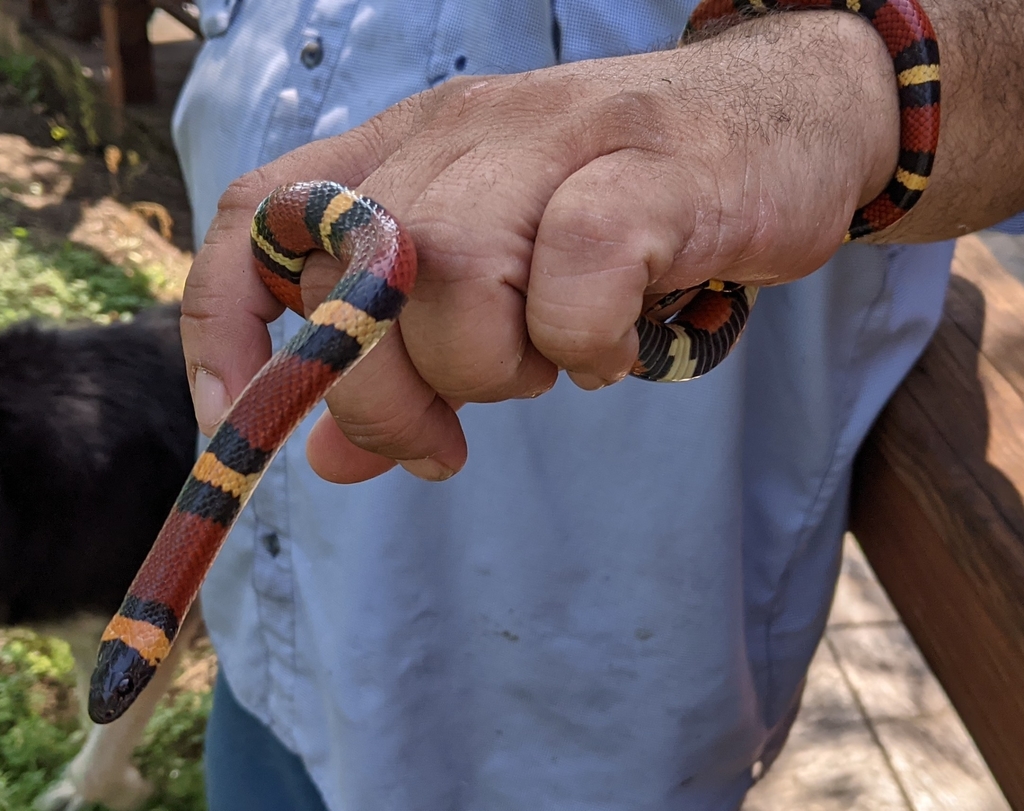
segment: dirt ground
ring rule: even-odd
[[[13,88],[0,84],[0,223],[27,228],[35,242],[60,244],[67,240],[93,249],[115,264],[161,265],[172,281],[164,295],[179,295],[191,261],[193,248],[190,210],[178,166],[169,147],[168,125],[170,104],[153,105],[151,109],[138,111],[143,124],[165,128],[158,137],[125,139],[145,146],[131,151],[102,144],[92,148],[77,142],[72,150],[56,144],[50,132],[62,112],[41,102],[28,104]],[[20,23],[25,2],[0,1],[0,15]],[[98,49],[97,45],[66,43],[84,65]],[[130,114],[128,127],[139,126]]]

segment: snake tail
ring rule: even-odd
[[[721,363],[739,340],[757,296],[758,287],[711,281],[699,287],[694,297],[676,317],[664,322],[643,315],[636,323],[640,347],[637,361],[631,371],[632,376],[658,382],[676,382],[694,379],[706,373]],[[655,304],[651,309],[655,311],[666,305],[682,291],[676,291]]]

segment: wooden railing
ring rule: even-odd
[[[964,722],[1014,810],[1024,811],[1024,500],[1024,287],[1004,269],[976,236],[959,240],[944,315],[933,342],[880,416],[857,460],[850,525],[874,570]]]

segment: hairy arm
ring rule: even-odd
[[[937,32],[942,64],[942,124],[932,183],[916,207],[884,236],[888,241],[925,241],[954,237],[994,224],[1024,209],[1024,17],[1024,3],[1019,0],[921,0]]]
[[[717,278],[759,284],[793,280],[814,271],[838,249],[853,212],[880,192],[894,173],[899,144],[899,116],[892,62],[870,25],[846,12],[782,13],[737,25],[718,36],[672,51],[577,63],[515,76],[466,77],[406,100],[345,135],[308,145],[240,179],[225,196],[189,280],[183,305],[183,338],[201,426],[208,431],[269,354],[265,324],[281,311],[252,272],[248,249],[248,222],[258,201],[280,183],[321,177],[354,186],[387,206],[412,234],[420,257],[421,275],[398,327],[327,397],[334,419],[321,421],[310,440],[309,458],[319,473],[339,482],[367,478],[398,462],[425,478],[444,478],[462,467],[467,452],[453,404],[534,396],[551,386],[560,367],[588,389],[622,378],[637,355],[634,321],[646,296]],[[988,225],[1024,208],[1024,153],[1021,144],[1024,35],[1020,0],[924,0],[939,39],[943,69],[942,131],[931,185],[910,215],[876,239],[906,241],[941,239]],[[306,305],[318,301],[336,274],[329,262],[313,259],[304,275]]]
[[[940,140],[929,188],[911,212],[901,222],[867,241],[882,242],[921,242],[950,238],[984,228],[1024,209],[1024,28],[1021,24],[1024,2],[939,0],[920,0],[934,27],[940,47],[942,92]],[[875,50],[855,34],[847,38],[840,35],[831,41],[834,51],[815,49],[811,41],[823,42],[820,36],[811,36],[812,12],[781,12],[728,28],[714,43],[706,40],[696,46],[716,52],[699,59],[706,63],[733,64],[757,91],[736,96],[754,132],[763,131],[771,120],[801,120],[815,123],[809,135],[826,141],[831,134],[820,92],[806,99],[787,98],[784,88],[800,85],[799,74],[817,70],[826,71],[840,82],[860,65],[866,76],[838,90],[838,95],[860,106],[860,135],[878,134],[877,161],[866,174],[868,188],[877,192],[879,176],[891,177],[896,167],[898,124],[892,63],[882,48]],[[784,68],[791,80],[783,85],[769,71],[758,77],[757,72],[771,54],[791,61]],[[866,87],[881,88],[892,97],[892,103],[864,93]],[[860,26],[866,39],[879,39],[865,20],[844,23]],[[786,40],[804,40],[811,49],[783,47]],[[842,148],[849,148],[858,133],[848,132]],[[835,92],[835,84],[825,84],[826,92]]]

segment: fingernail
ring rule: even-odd
[[[615,381],[609,381],[596,375],[588,373],[579,373],[571,372],[567,374],[574,384],[580,388],[587,391],[594,391],[604,387]]]
[[[400,465],[407,471],[416,477],[430,481],[440,482],[448,479],[455,474],[454,470],[432,458],[426,458],[400,461]]]
[[[194,393],[194,403],[197,420],[200,429],[206,436],[210,437],[223,419],[230,406],[230,402],[223,382],[215,375],[202,367],[196,370]]]

